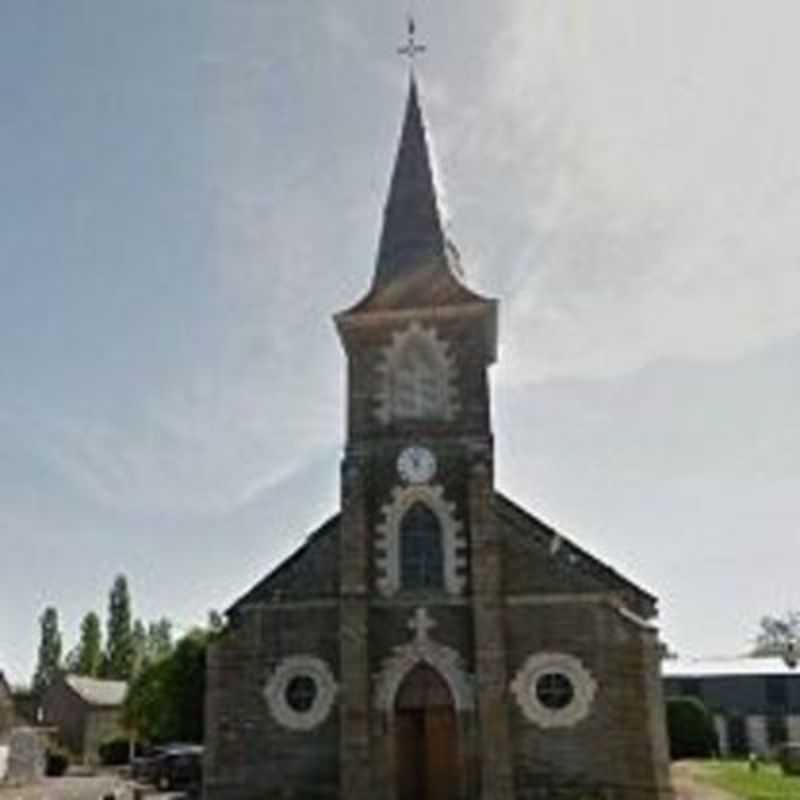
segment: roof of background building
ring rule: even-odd
[[[103,680],[77,675],[65,675],[65,681],[86,703],[96,706],[120,706],[124,700],[128,687],[126,682],[122,681]]]
[[[770,656],[766,657],[727,657],[696,659],[666,659],[662,661],[662,675],[666,678],[694,678],[732,676],[793,675],[800,678],[800,666],[790,667],[782,657]]]

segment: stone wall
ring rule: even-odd
[[[26,785],[37,782],[43,777],[45,768],[45,755],[46,749],[45,734],[33,728],[15,728],[10,737],[5,778],[6,783],[13,785]]]
[[[58,676],[46,690],[42,703],[44,724],[54,728],[56,738],[62,745],[68,749],[74,758],[83,759],[85,754],[85,738],[89,708],[66,683],[63,676]]]
[[[313,730],[295,731],[282,726],[270,711],[264,692],[270,677],[285,658],[300,655],[314,655],[329,664],[334,674],[338,676],[338,611],[337,606],[287,603],[243,609],[235,624],[218,640],[210,645],[208,660],[206,715],[205,789],[207,796],[226,800],[282,798],[318,798],[338,796],[338,704],[334,704],[329,716]]]
[[[83,747],[83,758],[86,763],[96,764],[100,762],[99,749],[104,743],[114,740],[127,738],[127,734],[121,722],[121,708],[112,708],[96,707],[90,709],[87,713]]]
[[[15,723],[15,712],[13,698],[10,689],[0,672],[0,745],[7,744],[12,728]]]

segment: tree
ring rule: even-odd
[[[201,742],[203,738],[206,651],[211,634],[198,628],[183,637],[168,656],[148,664],[132,682],[124,706],[125,724],[141,738],[151,741],[186,741]]]
[[[173,651],[172,630],[173,626],[171,621],[165,617],[153,622],[149,623],[147,630],[146,652],[147,658],[150,662],[158,661],[170,655]]]
[[[132,626],[131,604],[127,581],[124,575],[117,575],[109,594],[106,654],[104,674],[107,678],[122,680],[128,680],[133,672],[135,657],[134,640]]]
[[[89,676],[96,676],[100,675],[103,663],[102,638],[100,617],[94,612],[88,612],[82,619],[80,631],[80,639],[77,647],[74,652],[70,654],[70,668],[78,674]]]
[[[51,683],[61,666],[62,644],[62,638],[59,628],[58,613],[55,607],[47,606],[39,619],[40,627],[40,641],[38,649],[37,664],[32,681],[32,688],[37,695],[41,696]]]
[[[759,631],[756,637],[753,655],[761,656],[774,655],[785,655],[790,645],[797,645],[800,641],[800,611],[788,611],[782,616],[765,616],[761,618],[759,625]]]
[[[139,674],[147,663],[147,631],[143,622],[138,618],[133,624],[131,634],[133,653],[133,658],[132,675]]]

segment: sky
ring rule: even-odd
[[[0,159],[0,666],[14,682],[28,681],[34,667],[39,615],[48,603],[59,609],[66,650],[76,642],[80,617],[92,609],[104,616],[114,575],[127,575],[137,617],[173,617],[179,632],[228,606],[336,509],[345,402],[344,359],[330,317],[359,298],[369,284],[406,92],[407,68],[395,50],[404,42],[407,4],[370,0],[7,0],[0,5]],[[497,0],[415,0],[418,38],[428,46],[416,67],[445,213],[471,288],[500,299],[500,354],[492,373],[498,487],[581,545],[660,597],[662,638],[681,655],[736,654],[749,648],[762,615],[800,608],[797,568],[800,509],[800,112],[796,100],[798,3],[775,0],[766,7],[743,0]]]

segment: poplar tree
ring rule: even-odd
[[[172,623],[167,617],[164,617],[154,622],[149,623],[147,631],[147,654],[148,660],[152,663],[160,660],[169,656],[173,651],[172,628]]]
[[[120,574],[115,579],[109,594],[109,600],[107,626],[105,670],[105,677],[120,680],[128,680],[132,676],[135,660],[135,646],[132,627],[131,602],[126,577]]]
[[[37,664],[32,681],[32,688],[37,695],[41,696],[52,682],[61,666],[62,644],[62,638],[59,628],[58,613],[55,607],[47,606],[39,618],[40,628],[40,641],[38,649]]]
[[[79,675],[94,676],[100,675],[103,664],[102,637],[100,617],[93,611],[87,613],[82,619],[80,631],[80,639],[75,658],[74,669]]]

